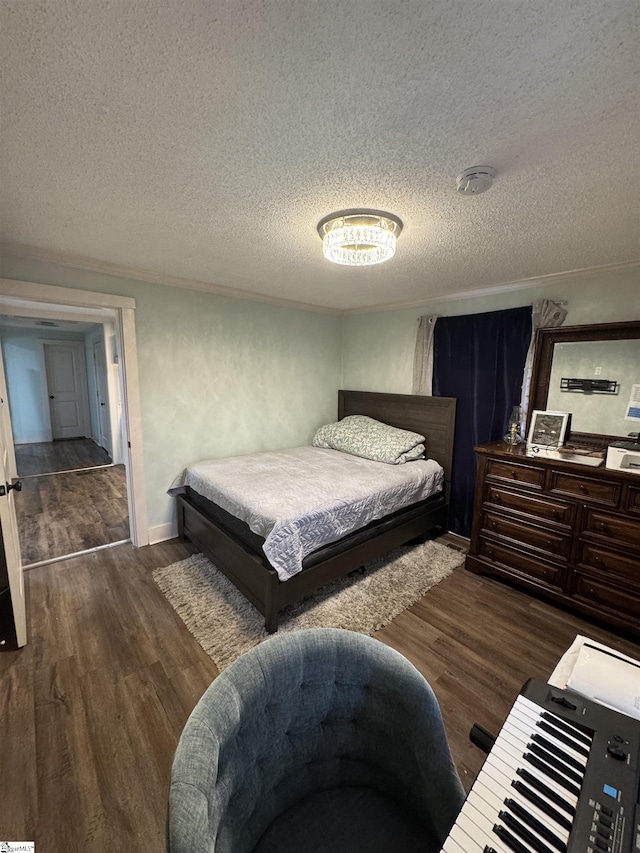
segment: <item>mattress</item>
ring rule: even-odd
[[[169,493],[176,494],[191,490],[246,524],[260,539],[263,552],[282,581],[301,571],[304,559],[318,549],[403,508],[424,500],[442,490],[444,475],[441,466],[433,460],[417,460],[400,466],[376,462],[333,450],[315,447],[301,447],[290,450],[260,453],[201,462],[189,467],[173,483]]]

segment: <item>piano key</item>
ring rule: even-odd
[[[548,778],[557,782],[569,792],[577,798],[580,792],[580,787],[575,785],[560,773],[556,771],[546,763],[530,752],[524,754],[524,760],[540,771]]]
[[[575,744],[569,736],[563,735],[564,740],[557,735],[562,734],[559,729],[554,729],[549,723],[545,723],[546,727],[541,733],[539,724],[541,719],[539,714],[535,715],[526,708],[518,707],[514,707],[513,712],[509,715],[508,719],[515,727],[520,728],[524,731],[528,727],[532,734],[536,732],[549,739],[581,765],[586,766],[588,759],[589,750],[583,750],[582,745]]]
[[[511,849],[502,838],[494,836],[494,826],[498,815],[488,816],[484,815],[470,802],[464,813],[461,817],[467,821],[462,823],[462,827],[474,839],[483,840],[482,845],[486,844],[494,847],[500,853],[511,853]],[[535,853],[535,851],[525,848],[526,853]]]
[[[532,786],[537,792],[542,794],[548,799],[572,817],[575,815],[575,808],[576,802],[572,807],[563,796],[558,794],[536,774],[525,768],[519,768],[517,771],[518,776]]]
[[[454,851],[447,846],[452,839],[457,847],[464,853],[484,853],[485,849],[488,847],[498,853],[511,853],[494,837],[489,838],[481,837],[472,825],[470,831],[476,832],[472,837],[464,831],[458,823],[453,828],[447,841],[442,849],[442,853],[454,853]]]
[[[587,759],[551,735],[539,731],[533,722],[527,727],[527,721],[522,719],[516,714],[510,716],[505,723],[499,737],[507,740],[516,744],[521,744],[523,753],[527,744],[536,733],[540,736],[545,737],[559,750],[566,750],[569,757],[580,765],[583,770],[586,765]]]
[[[574,782],[580,787],[585,773],[581,773],[569,767],[560,759],[554,754],[550,752],[537,742],[531,741],[527,745],[527,749],[551,766],[563,776],[563,778]]]
[[[576,741],[569,735],[551,722],[541,718],[537,723],[537,727],[542,731],[554,736],[560,741],[586,758],[588,758],[590,748],[583,744]]]
[[[547,823],[553,824],[560,837],[565,837],[571,829],[574,810],[567,803],[563,810],[554,800],[555,792],[550,791],[540,780],[534,780],[536,785],[528,784],[516,774],[516,778],[505,780],[500,786],[499,791],[505,796],[513,796],[515,791],[515,796],[525,803],[542,819],[542,815],[546,816]]]
[[[592,737],[586,734],[572,724],[547,711],[542,711],[541,718],[572,737],[574,740],[588,749],[592,741]]]
[[[542,839],[539,835],[531,831],[516,817],[507,810],[501,810],[498,815],[499,819],[514,836],[522,843],[527,845],[538,853],[553,853],[553,851],[547,842]]]
[[[534,805],[543,812],[556,824],[566,830],[568,835],[572,827],[572,822],[554,806],[542,795],[533,790],[532,788],[519,779],[511,781],[512,786],[528,801]]]
[[[476,840],[496,846],[497,840],[491,841],[491,834],[494,830],[497,815],[500,810],[500,805],[497,810],[489,807],[487,803],[478,796],[474,795],[476,786],[474,784],[470,797],[465,803],[464,816],[467,823],[462,823],[463,830],[470,822],[473,829],[472,835]],[[547,842],[541,837],[536,836],[535,832],[528,832],[525,827],[521,831],[517,830],[513,825],[510,829],[512,833],[524,847],[527,853],[556,853],[548,847]],[[501,843],[505,843],[504,837]],[[500,845],[496,849],[501,850]],[[506,847],[510,849],[510,844]]]
[[[534,830],[537,834],[545,839],[549,845],[562,853],[566,853],[569,832],[563,832],[561,837],[551,830],[548,825],[544,822],[544,814],[541,821],[535,809],[532,809],[530,804],[524,806],[521,799],[516,796],[505,798],[504,806],[525,824]]]
[[[570,723],[548,711],[545,711],[525,697],[520,695],[513,706],[535,715],[538,720],[537,725],[541,727],[546,726],[552,727],[557,731],[562,733],[563,737],[568,739],[568,743],[572,744],[575,749],[583,754],[588,754],[592,740],[592,737]]]
[[[587,764],[587,760],[584,756],[576,757],[576,754],[555,737],[547,733],[542,733],[539,731],[532,734],[531,740],[539,743],[549,750],[553,752],[560,758],[576,770],[584,773]]]
[[[441,849],[441,853],[468,853],[468,851],[462,847],[461,847],[455,837],[452,829],[446,840],[444,845]]]
[[[492,834],[493,825],[489,832],[479,828],[468,815],[468,800],[455,823],[450,835],[466,853],[483,853],[485,846],[493,847],[497,853],[511,853],[508,847]]]
[[[497,788],[492,786],[493,778],[488,774],[481,774],[476,781],[473,788],[474,796],[480,798],[486,803],[489,813],[496,815],[505,804],[505,800],[512,800],[519,808],[528,812],[541,824],[553,827],[553,833],[550,828],[548,832],[564,844],[568,841],[571,824],[567,829],[565,825],[551,817],[548,812],[540,808],[526,797],[517,789],[510,786],[507,790],[501,786]]]
[[[494,832],[498,835],[500,839],[505,841],[510,849],[514,853],[528,853],[532,848],[527,847],[519,841],[506,829],[498,824],[494,826]]]
[[[565,789],[562,785],[550,776],[545,770],[535,766],[529,765],[525,762],[524,753],[516,755],[503,748],[503,742],[497,741],[487,760],[491,759],[494,763],[499,762],[501,767],[510,769],[503,769],[503,773],[513,779],[519,768],[527,770],[549,788],[571,808],[575,807],[578,797]]]

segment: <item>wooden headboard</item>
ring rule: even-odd
[[[434,459],[443,467],[446,481],[450,482],[451,476],[456,404],[455,398],[340,390],[338,402],[338,418],[341,419],[349,415],[362,414],[398,428],[410,430],[426,436],[426,456]]]

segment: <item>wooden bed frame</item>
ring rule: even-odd
[[[187,495],[177,495],[178,525],[179,537],[190,541],[213,562],[250,602],[265,616],[265,628],[270,633],[276,632],[280,612],[285,606],[300,600],[331,581],[354,571],[373,558],[384,554],[393,548],[425,535],[435,528],[446,529],[450,486],[456,400],[448,398],[351,391],[339,391],[338,419],[355,414],[363,414],[390,425],[425,435],[427,440],[427,456],[439,462],[445,471],[445,488],[443,492],[418,505],[413,505],[395,513],[391,521],[383,519],[368,526],[365,534],[356,532],[344,538],[337,553],[336,543],[326,547],[327,556],[322,559],[322,550],[304,560],[303,571],[282,582],[262,551],[253,550],[235,535],[196,506]]]

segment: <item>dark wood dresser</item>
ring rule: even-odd
[[[640,475],[540,457],[527,457],[524,445],[511,447],[501,442],[476,447],[478,463],[472,536],[466,566],[469,570],[506,579],[526,589],[567,606],[634,637],[640,637]]]

